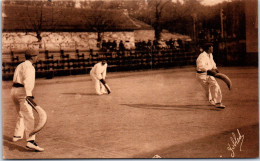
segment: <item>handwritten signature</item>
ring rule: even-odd
[[[230,139],[232,143],[231,146],[228,142],[227,150],[230,151],[231,151],[231,157],[234,158],[235,156],[235,152],[234,152],[236,147],[240,144],[240,151],[242,151],[242,146],[244,139],[244,135],[241,135],[239,130],[237,129],[238,138],[237,136],[236,136],[234,132],[232,132],[232,137],[230,137]]]

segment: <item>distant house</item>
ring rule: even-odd
[[[111,40],[116,40],[118,44],[120,41],[127,42],[130,48],[134,48],[135,43],[135,39],[151,39],[153,32],[151,27],[137,20],[132,19],[122,11],[114,10],[96,10],[76,8],[48,7],[17,5],[2,5],[2,51],[7,52],[17,50],[23,50],[31,46],[40,48],[44,50],[79,49],[89,50],[90,49],[98,49],[98,42]],[[152,32],[149,34],[141,34],[147,29]]]

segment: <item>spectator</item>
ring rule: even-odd
[[[177,41],[178,40],[174,40],[174,49],[179,50],[179,45]]]
[[[112,44],[112,51],[115,51],[117,48],[117,43],[115,39]]]
[[[102,43],[102,51],[106,51],[107,47],[107,45],[106,40],[103,40]]]
[[[169,48],[172,49],[174,48],[173,41],[173,39],[171,38],[168,43],[169,44]]]
[[[147,49],[151,49],[152,45],[152,44],[151,40],[148,40],[147,47]]]
[[[182,49],[183,47],[183,43],[181,39],[179,37],[177,40],[178,45],[179,43],[179,48]]]
[[[119,46],[119,50],[122,51],[126,50],[125,49],[125,48],[124,44],[122,40],[120,40]]]
[[[159,48],[157,40],[154,40],[153,43],[153,49],[158,49]]]
[[[110,51],[112,51],[112,42],[109,40],[108,39],[107,45],[107,49]]]

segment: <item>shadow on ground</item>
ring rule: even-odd
[[[215,106],[209,105],[169,105],[153,104],[122,104],[120,105],[136,108],[148,109],[157,110],[169,110],[184,111],[201,110],[220,111],[222,110],[220,109],[215,108]]]
[[[5,135],[3,135],[3,146],[8,147],[10,151],[19,150],[17,151],[24,152],[31,152],[29,151],[25,148],[25,143],[24,146],[17,145],[18,142],[12,142],[12,138]]]
[[[84,95],[95,96],[99,96],[97,94],[93,93],[62,93],[60,94],[69,95]]]

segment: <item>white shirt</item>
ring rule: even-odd
[[[196,61],[197,67],[197,71],[205,71],[213,69],[216,69],[216,63],[214,62],[212,53],[208,54],[204,51],[205,52],[202,52],[199,56]]]
[[[26,60],[26,61],[18,65],[14,72],[13,81],[14,83],[18,83],[23,84],[26,92],[27,97],[28,96],[32,96],[32,91],[34,87],[35,83],[35,69],[32,64],[29,60]]]
[[[95,64],[93,68],[91,69],[90,73],[96,77],[96,78],[100,80],[101,79],[105,79],[106,76],[107,64],[106,62],[103,66],[101,62],[100,62],[96,64]]]

